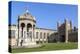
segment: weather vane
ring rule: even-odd
[[[27,7],[25,10],[26,10],[26,13],[30,12],[29,11]]]

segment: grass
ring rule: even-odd
[[[46,43],[45,45],[44,43],[42,47],[34,48],[14,48],[12,49],[12,53],[16,53],[25,52],[30,52],[41,51],[45,51],[56,50],[60,50],[73,49],[77,49],[78,47],[78,43]]]

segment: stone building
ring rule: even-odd
[[[78,29],[76,27],[72,28],[72,22],[71,21],[69,22],[68,20],[64,20],[64,23],[61,24],[61,26],[59,22],[57,22],[57,32],[53,34],[52,33],[49,37],[49,42],[67,42],[65,43],[72,42],[77,42],[78,40]]]
[[[18,16],[17,24],[13,25],[9,25],[9,45],[12,46],[23,46],[34,45],[43,43],[56,42],[66,42],[67,44],[68,40],[71,39],[73,39],[70,41],[73,41],[74,40],[75,42],[75,38],[72,38],[74,39],[71,38],[75,36],[77,41],[77,33],[76,31],[76,35],[74,31],[73,33],[72,30],[72,25],[70,21],[69,25],[66,19],[65,21],[66,22],[60,25],[59,24],[58,22],[57,25],[58,30],[49,29],[43,28],[37,28],[36,25],[36,20],[34,16],[33,16],[28,12],[27,12],[22,15]],[[70,34],[69,33],[69,32],[70,30],[71,32]],[[70,37],[69,39],[69,37],[69,36],[70,35]],[[73,35],[74,33],[75,35]]]
[[[49,35],[53,33],[57,31],[55,30],[43,28],[37,28],[36,25],[36,20],[34,16],[33,16],[28,12],[27,12],[22,15],[18,16],[18,20],[17,21],[18,23],[14,25],[9,25],[9,40],[10,40],[9,44],[12,46],[22,46],[35,45],[39,43],[47,43],[48,42],[48,38],[46,37],[51,36]]]

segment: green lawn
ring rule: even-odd
[[[66,49],[64,50],[69,49],[77,49],[78,47],[78,43],[48,43],[44,44],[42,47],[34,48],[16,48],[12,49],[12,53],[16,53],[20,52],[18,53],[23,52],[29,52],[40,51],[44,51],[57,50],[62,50]]]

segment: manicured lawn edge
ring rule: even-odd
[[[31,52],[44,51],[48,51],[61,50],[65,50],[78,49],[78,43],[46,43],[45,45],[44,43],[42,47],[34,48],[14,48],[12,49],[12,53],[18,53],[27,52]]]

